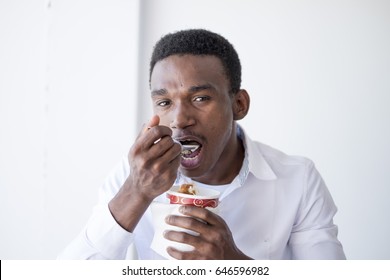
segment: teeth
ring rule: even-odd
[[[182,153],[183,155],[187,155],[192,153],[197,150],[200,146],[201,145],[182,145]]]

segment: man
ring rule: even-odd
[[[238,55],[231,44],[221,36],[205,30],[186,30],[164,36],[155,46],[150,63],[150,81],[151,95],[155,115],[141,131],[122,164],[107,180],[100,193],[100,201],[86,227],[59,257],[62,258],[113,259],[130,258],[130,248],[135,248],[140,259],[158,259],[163,257],[151,248],[154,232],[150,207],[157,201],[162,201],[175,180],[186,178],[203,187],[220,190],[221,194],[218,215],[206,209],[193,206],[180,206],[181,215],[169,215],[166,219],[167,224],[195,231],[197,235],[171,230],[164,232],[164,238],[193,246],[194,250],[184,252],[171,247],[166,249],[169,256],[176,259],[345,259],[343,249],[337,238],[337,227],[332,223],[336,208],[324,183],[311,161],[305,158],[288,156],[268,146],[252,141],[236,122],[246,116],[250,105],[250,99],[247,92],[241,88],[241,67]],[[187,155],[181,155],[181,144],[194,144],[198,148]]]

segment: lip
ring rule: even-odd
[[[173,136],[173,140],[174,138],[175,140],[180,142],[185,141],[195,141],[202,145],[203,145],[203,141],[198,137],[193,135],[182,135],[184,136],[176,137],[178,136]]]

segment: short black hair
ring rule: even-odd
[[[172,55],[183,55],[187,54],[194,55],[213,55],[220,59],[224,68],[227,77],[230,83],[230,89],[231,93],[236,93],[240,90],[241,82],[241,64],[237,53],[232,44],[226,39],[220,35],[204,29],[189,29],[167,34],[158,41],[154,47],[150,62],[149,81],[156,63]]]

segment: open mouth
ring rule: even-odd
[[[181,155],[183,159],[192,159],[196,158],[199,154],[202,148],[202,146],[199,142],[195,141],[186,140],[184,141],[180,141],[180,142],[182,146],[182,150]]]
[[[194,134],[189,134],[183,135],[176,135],[176,137],[173,137],[176,142],[180,142],[182,148],[181,155],[181,159],[180,163],[182,168],[190,170],[194,169],[199,167],[202,161],[203,155],[203,146],[204,140],[202,136],[192,135]]]

